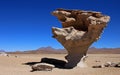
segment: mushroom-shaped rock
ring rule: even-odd
[[[68,55],[66,56],[65,57],[68,62],[67,63],[65,66],[67,68],[74,68],[76,66],[83,67],[87,67],[82,65],[85,65],[84,61],[85,61],[87,51],[89,47],[92,43],[96,41],[100,38],[100,34],[101,34],[103,30],[106,26],[110,19],[110,17],[108,16],[104,16],[106,15],[101,14],[101,12],[90,11],[76,10],[69,10],[61,9],[57,9],[55,12],[54,10],[52,14],[55,16],[62,22],[62,27],[64,28],[60,28],[54,27],[52,29],[54,39],[55,38],[61,43],[68,52]]]

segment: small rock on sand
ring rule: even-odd
[[[30,72],[37,71],[52,71],[52,70],[55,66],[50,64],[44,63],[37,63],[39,64],[32,65],[31,69],[32,67],[32,71]]]

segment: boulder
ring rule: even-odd
[[[98,68],[111,67],[120,67],[120,62],[117,63],[113,62],[107,62],[101,65],[97,65],[91,67],[93,68]]]
[[[86,65],[85,62],[85,57],[88,49],[91,44],[99,39],[101,34],[102,33],[104,28],[106,27],[108,22],[109,22],[110,18],[109,16],[104,15],[100,12],[91,11],[75,10],[58,9],[52,12],[54,13],[51,13],[59,19],[57,20],[60,20],[62,24],[62,28],[53,27],[52,29],[53,37],[59,41],[64,47],[68,52],[68,55],[66,56],[65,57],[67,61],[66,65],[64,66],[68,68],[73,68],[77,66],[82,67],[84,67],[79,65],[83,64],[81,65]],[[84,62],[83,60],[84,58]]]
[[[8,56],[8,54],[4,52],[0,52],[0,56]]]
[[[107,61],[104,65],[104,67],[120,67],[119,65],[120,63],[108,62]]]
[[[32,70],[31,72],[36,71],[52,71],[52,70],[55,66],[50,64],[44,63],[39,63],[31,66]]]

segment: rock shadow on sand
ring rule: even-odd
[[[23,65],[27,65],[31,66],[39,63],[44,63],[51,64],[55,66],[55,68],[66,69],[68,68],[65,68],[65,64],[68,63],[66,61],[52,58],[41,58],[41,61],[39,62],[31,62],[23,63]]]

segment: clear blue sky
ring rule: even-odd
[[[3,49],[7,51],[24,50],[29,50],[36,49],[40,47],[51,46],[54,48],[63,48],[56,40],[52,38],[51,27],[54,26],[61,27],[61,23],[53,16],[51,14],[52,11],[58,8],[73,9],[92,10],[97,11],[101,11],[101,12],[110,16],[111,16],[111,20],[104,32],[100,40],[93,44],[92,46],[94,46],[98,48],[103,48],[103,47],[107,48],[111,47],[113,48],[120,47],[120,18],[119,20],[120,14],[120,1],[118,0],[0,0],[0,49]]]

